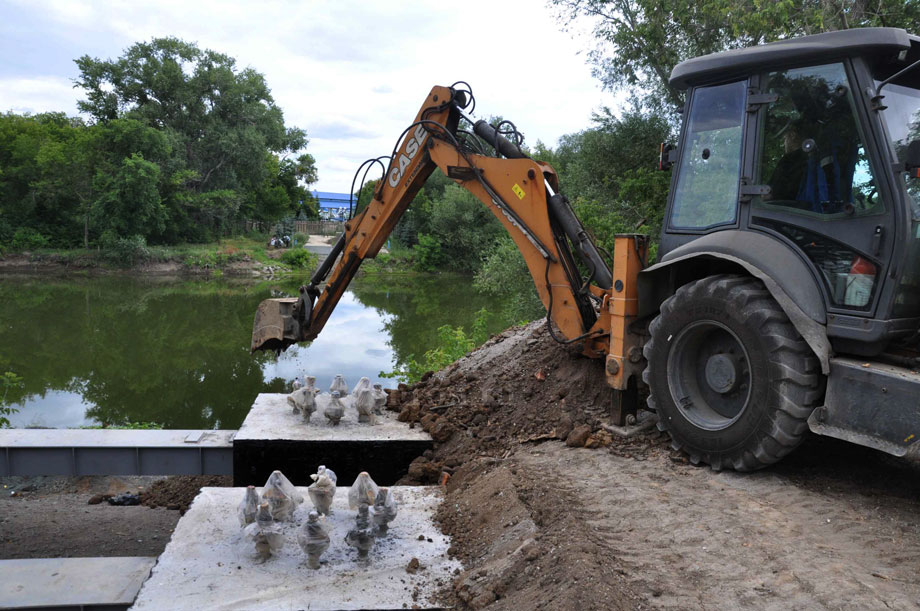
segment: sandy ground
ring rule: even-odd
[[[96,495],[107,494],[115,495],[125,492],[136,493],[162,478],[142,477],[83,477],[79,478],[49,477],[17,478],[0,478],[0,559],[25,558],[102,556],[157,556],[162,552],[180,516],[178,511],[155,510],[142,506],[112,506],[105,502],[89,505],[88,500]]]
[[[802,465],[804,458],[778,472],[765,471],[753,474],[717,473],[675,462],[659,454],[642,461],[583,449],[568,449],[556,441],[515,454],[514,461],[531,475],[563,493],[583,521],[583,535],[603,542],[610,554],[610,567],[622,573],[631,589],[649,606],[666,609],[915,609],[920,607],[920,501],[917,495],[916,472],[895,470],[883,487],[852,479],[846,470],[866,471],[862,464],[846,462],[821,468]],[[808,451],[832,457],[816,446]],[[905,488],[914,492],[906,499]]]
[[[162,552],[182,514],[202,486],[230,485],[232,478],[217,476],[146,477],[106,477],[18,477],[0,478],[0,559],[25,558],[104,556],[157,556]],[[119,506],[107,504],[101,497],[118,495],[122,493],[140,494],[144,506]]]
[[[454,537],[455,552],[464,559],[466,570],[452,585],[460,607],[502,609],[920,609],[920,469],[879,452],[815,435],[782,462],[757,473],[716,472],[689,464],[685,456],[672,450],[667,437],[655,431],[627,439],[605,435],[602,364],[572,355],[549,339],[539,322],[506,332],[421,385],[400,392],[401,417],[418,423],[440,441],[435,450],[413,464],[409,474],[421,479],[449,475],[447,498],[440,512],[442,527]]]

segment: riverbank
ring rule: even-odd
[[[64,271],[91,274],[119,274],[164,275],[271,277],[314,269],[319,256],[298,246],[288,249],[269,248],[263,238],[233,237],[218,243],[139,247],[133,250],[116,252],[97,249],[45,249],[16,253],[8,253],[0,256],[0,273],[58,273]],[[317,236],[314,240],[324,238]]]

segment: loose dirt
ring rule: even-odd
[[[448,493],[439,513],[442,528],[455,539],[452,550],[467,566],[444,595],[460,608],[519,609],[809,609],[920,609],[920,470],[880,453],[827,438],[810,437],[794,454],[776,466],[753,474],[719,473],[690,465],[656,430],[627,439],[609,435],[604,427],[609,397],[600,362],[584,358],[553,342],[540,322],[505,332],[452,366],[416,385],[391,393],[389,404],[404,420],[426,428],[438,441],[434,450],[414,462],[406,481],[441,482]]]
[[[233,478],[216,476],[138,477],[107,477],[20,477],[0,478],[0,559],[101,556],[158,556],[164,549],[181,515],[202,486],[230,486]],[[123,493],[138,494],[146,506],[111,506],[106,499]]]

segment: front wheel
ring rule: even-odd
[[[683,286],[661,305],[660,313],[650,325],[651,338],[643,350],[649,364],[642,376],[650,388],[649,407],[659,413],[659,428],[670,433],[673,448],[685,451],[693,463],[705,462],[717,471],[727,466],[739,471],[756,470],[780,460],[800,443],[807,430],[806,420],[823,396],[824,382],[817,359],[762,283],[754,278],[732,275],[719,275],[701,279]]]

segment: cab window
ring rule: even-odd
[[[759,165],[760,183],[770,187],[770,192],[753,203],[756,207],[782,210],[823,220],[880,214],[884,213],[855,112],[853,95],[842,63],[768,73],[764,93],[776,94],[776,100],[767,106],[761,126]]]
[[[699,230],[718,225],[735,223],[739,193],[745,100],[747,89],[746,80],[722,85],[696,88],[692,94],[687,126],[683,145],[672,207],[671,228]]]

